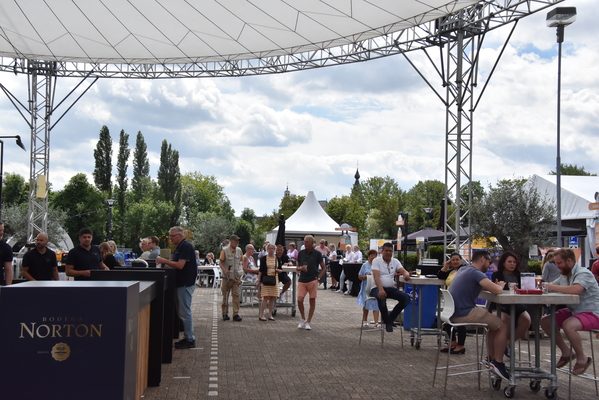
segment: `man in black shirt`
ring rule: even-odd
[[[59,280],[56,255],[55,252],[47,248],[48,240],[48,236],[44,233],[39,233],[36,238],[36,247],[25,254],[22,261],[22,274],[24,278],[30,281],[41,280]]]
[[[314,237],[308,234],[304,239],[305,249],[300,251],[298,255],[296,270],[300,273],[297,291],[297,297],[298,307],[301,317],[298,329],[311,330],[311,320],[315,310],[318,282],[326,272],[326,268],[323,259],[322,253],[314,248]],[[308,293],[309,297],[310,309],[306,320],[304,309],[304,298]],[[321,272],[318,271],[320,265]]]
[[[90,274],[90,270],[108,270],[109,268],[104,265],[99,247],[91,244],[93,237],[92,230],[88,228],[84,228],[79,231],[79,245],[70,250],[68,255],[66,269],[66,275],[74,277],[77,280],[89,280]]]
[[[0,280],[0,286],[4,283],[6,286],[11,285],[13,276],[13,271],[12,267],[13,255],[12,249],[10,245],[4,241],[0,241],[0,269],[2,269],[4,273],[4,280]],[[2,240],[4,233],[4,223],[0,221],[0,240]],[[2,278],[1,274],[0,278]]]

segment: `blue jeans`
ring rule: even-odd
[[[195,340],[193,321],[191,306],[193,293],[195,289],[195,284],[187,287],[177,287],[177,308],[179,316],[183,323],[184,329],[184,335],[186,340],[190,341]]]
[[[410,300],[410,296],[404,292],[394,287],[384,287],[387,297],[383,299],[378,298],[379,291],[380,290],[376,287],[371,290],[371,296],[377,298],[379,309],[381,313],[382,321],[386,324],[392,324],[399,315],[404,308],[409,304]],[[393,309],[389,314],[388,309],[386,303],[386,298],[394,299],[398,301],[397,305]]]

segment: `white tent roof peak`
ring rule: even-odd
[[[309,191],[304,201],[294,214],[287,219],[285,227],[286,234],[293,233],[339,235],[342,233],[336,230],[339,226],[324,210],[317,200],[313,191]]]
[[[595,218],[596,212],[588,209],[589,203],[594,202],[595,193],[599,191],[599,177],[595,176],[579,176],[561,175],[562,199],[562,220],[583,219],[590,219]],[[533,175],[528,182],[537,188],[541,196],[544,196],[555,205],[556,199],[556,175],[549,175],[545,176]]]

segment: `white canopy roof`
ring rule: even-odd
[[[0,2],[0,56],[35,60],[84,62],[112,64],[149,64],[224,61],[270,57],[334,47],[392,33],[436,19],[478,2],[474,0],[235,0],[228,1],[206,0],[43,0],[12,0]]]
[[[324,210],[317,200],[313,191],[309,191],[303,203],[290,218],[286,220],[285,231],[286,235],[291,234],[302,234],[329,235],[341,236],[341,231],[335,230],[339,226]],[[277,226],[273,231],[279,231]]]
[[[594,219],[597,212],[588,209],[589,203],[595,202],[595,193],[599,191],[599,177],[595,176],[577,176],[561,175],[562,199],[562,220],[587,219]],[[528,182],[536,187],[540,194],[544,196],[555,205],[556,193],[556,175],[543,176],[533,175]]]

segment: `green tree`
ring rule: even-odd
[[[401,190],[395,180],[387,176],[385,177],[373,177],[366,180],[361,185],[366,208],[367,214],[370,219],[369,223],[371,227],[377,225],[376,230],[381,232],[381,236],[374,236],[381,238],[395,238],[397,235],[397,227],[395,223],[400,212],[405,211],[406,197],[405,192]],[[371,212],[376,209],[380,212]]]
[[[358,198],[345,195],[340,197],[335,197],[329,200],[326,212],[336,222],[340,224],[345,222],[356,228],[358,232],[363,232],[365,225],[367,213],[365,207],[361,206],[358,201]]]
[[[534,244],[543,245],[547,243],[548,237],[556,221],[555,216],[556,211],[554,205],[544,197],[531,185],[527,185],[523,179],[500,180],[495,187],[489,185],[489,190],[481,200],[473,205],[472,211],[473,221],[471,228],[472,237],[487,239],[494,236],[505,251],[512,251],[519,255],[524,268],[527,267],[529,256],[529,247]]]
[[[123,130],[121,130],[119,138],[119,149],[117,159],[117,176],[116,199],[116,212],[113,218],[115,225],[114,230],[116,233],[115,237],[116,237],[119,243],[123,243],[125,237],[123,229],[124,225],[124,217],[126,213],[126,204],[125,200],[128,186],[127,178],[128,160],[130,155],[129,140],[129,135]]]
[[[2,192],[2,206],[5,207],[22,204],[27,202],[28,197],[29,185],[20,174],[6,173],[2,183],[3,187]]]
[[[208,252],[213,252],[218,257],[221,243],[231,235],[235,228],[236,222],[229,218],[212,213],[204,213],[200,212],[192,215],[191,220],[188,224],[188,228],[193,232],[192,244],[204,254]]]
[[[181,201],[181,175],[179,165],[179,153],[177,150],[173,150],[171,145],[165,140],[163,140],[161,148],[160,164],[158,172],[158,184],[161,189],[161,193],[166,201],[171,203],[174,207],[173,213],[170,218],[171,227],[177,225],[179,221]]]
[[[240,239],[240,243],[239,244],[241,249],[245,252],[245,246],[250,242],[252,231],[252,227],[249,222],[241,218],[236,221],[234,232]]]
[[[301,205],[305,201],[305,196],[301,196],[292,194],[288,196],[283,196],[280,203],[279,208],[278,214],[276,217],[276,221],[275,226],[278,226],[278,215],[283,214],[286,219],[290,218]]]
[[[256,216],[254,210],[246,207],[242,212],[240,218],[241,219],[247,221],[250,225],[252,233],[253,231],[255,226]]]
[[[72,177],[69,182],[62,190],[57,192],[53,197],[50,205],[65,211],[68,217],[64,225],[66,231],[72,239],[74,243],[78,243],[78,232],[81,228],[86,227],[90,228],[94,233],[94,238],[93,243],[98,244],[105,238],[105,233],[107,218],[107,211],[103,196],[96,187],[89,183],[85,174],[81,173]]]
[[[97,188],[101,191],[107,193],[108,197],[112,197],[112,185],[111,181],[112,175],[112,141],[108,127],[104,125],[100,131],[99,140],[94,151],[95,167],[93,172],[94,182]]]
[[[575,163],[574,165],[570,164],[562,164],[561,163],[560,170],[561,175],[565,175],[588,176],[597,176],[597,174],[585,170],[584,166],[578,167]],[[556,175],[556,171],[550,171],[549,174],[551,175]]]
[[[6,233],[16,239],[18,244],[25,244],[27,240],[28,220],[27,216],[28,210],[28,203],[22,203],[20,204],[13,204],[4,208],[2,215],[3,221],[6,225]],[[48,214],[47,234],[51,242],[58,243],[65,232],[64,225],[67,219],[67,215],[65,211],[54,207],[49,207]]]
[[[133,168],[132,189],[134,196],[134,201],[139,201],[148,193],[144,190],[148,190],[146,178],[150,178],[149,171],[150,173],[150,167],[147,152],[147,146],[141,131],[139,131],[136,138],[136,144],[133,157]]]
[[[162,200],[156,200],[154,196],[149,196],[138,202],[131,202],[127,208],[125,223],[126,228],[125,235],[129,238],[129,242],[136,253],[139,253],[139,239],[145,237],[153,235],[160,237],[167,233],[170,226],[170,216],[172,215],[174,206],[169,202]]]
[[[437,180],[429,180],[425,181],[420,181],[407,192],[407,208],[410,214],[409,225],[409,234],[424,228],[427,224],[426,215],[422,208],[429,207],[433,208],[433,214],[430,222],[432,229],[436,228],[441,217],[441,203],[445,196],[445,184]]]
[[[191,172],[181,176],[181,217],[185,223],[189,223],[193,215],[200,213],[214,213],[230,219],[234,219],[234,211],[231,207],[230,202],[225,194],[222,186],[217,183],[215,176],[205,176],[198,172]]]

